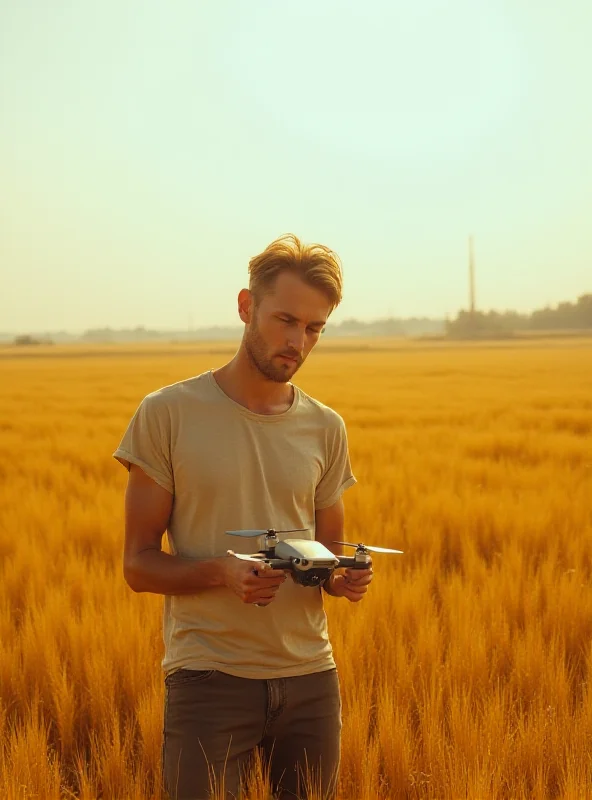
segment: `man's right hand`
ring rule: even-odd
[[[245,603],[255,604],[259,606],[267,606],[272,602],[278,589],[286,579],[286,573],[282,570],[276,570],[264,562],[256,563],[237,558],[231,549],[227,553],[227,558],[222,560],[221,564],[223,573],[224,583],[230,589]]]

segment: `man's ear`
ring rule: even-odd
[[[243,289],[239,292],[238,299],[238,311],[241,321],[247,324],[251,323],[254,301],[252,293],[247,289]]]

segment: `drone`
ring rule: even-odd
[[[295,583],[306,587],[317,587],[323,584],[337,568],[366,569],[372,565],[371,553],[400,554],[404,551],[366,545],[362,543],[355,544],[339,541],[333,543],[355,548],[354,556],[337,556],[319,541],[299,538],[278,539],[278,534],[307,532],[311,529],[295,529],[279,531],[274,529],[246,529],[225,531],[230,535],[246,538],[255,538],[264,537],[264,546],[257,554],[249,555],[229,552],[237,558],[257,564],[266,563],[274,569],[290,571]]]

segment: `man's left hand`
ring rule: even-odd
[[[334,574],[331,576],[328,594],[338,597],[344,597],[351,602],[358,602],[363,599],[373,578],[373,569],[371,567],[367,569],[351,569],[347,568],[343,574]]]

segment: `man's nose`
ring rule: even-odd
[[[289,332],[288,341],[290,348],[296,351],[300,354],[304,351],[305,336],[306,336],[304,328],[298,328],[294,325],[294,329]]]

